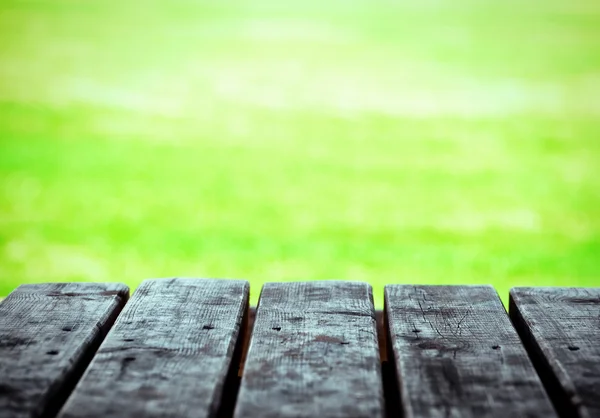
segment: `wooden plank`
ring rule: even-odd
[[[510,315],[526,346],[555,404],[561,415],[571,417],[600,417],[600,288],[515,288],[510,291]]]
[[[269,283],[264,285],[260,299],[234,416],[239,418],[246,417],[296,417],[381,417],[383,413],[383,401],[379,351],[377,344],[377,334],[371,287],[366,283],[338,282],[329,281],[302,283]]]
[[[97,353],[93,361],[59,416],[64,417],[166,417],[214,417],[220,411],[227,379],[237,379],[243,324],[248,305],[249,284],[245,281],[197,279],[163,279],[144,281],[136,291]]]
[[[548,417],[555,416],[555,412],[495,290],[490,286],[430,286],[393,285],[385,287],[385,306],[390,347],[388,351],[395,364],[404,417],[518,417],[531,416]]]
[[[35,417],[55,415],[69,394],[128,298],[129,289],[122,284],[71,283],[67,284],[33,284],[20,286],[0,304],[0,417]]]

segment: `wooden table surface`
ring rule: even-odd
[[[384,312],[374,310],[371,285],[359,282],[323,281],[300,283],[269,283],[264,286],[257,309],[248,307],[249,283],[237,280],[193,279],[160,279],[145,281],[130,298],[127,286],[113,283],[55,283],[21,286],[0,303],[0,417],[365,417],[600,417],[600,288],[513,288],[508,314],[491,286],[450,286],[386,285]]]

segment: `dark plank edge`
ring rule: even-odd
[[[247,315],[243,330],[244,330],[242,351],[240,361],[238,373],[238,377],[241,379],[243,372],[248,352],[250,341],[252,334],[254,323],[256,317],[256,313],[257,307],[249,306],[247,311]]]
[[[406,392],[402,390],[401,378],[393,345],[393,341],[391,325],[388,312],[389,304],[386,290],[387,284],[384,288],[383,329],[386,357],[384,381],[384,391],[386,411],[386,418],[401,417],[405,417],[405,413],[403,405],[409,403]]]
[[[378,311],[379,315],[378,328],[379,340],[382,364],[382,373],[385,407],[385,414],[386,418],[403,417],[400,387],[400,383],[398,379],[397,368],[392,344],[391,331],[387,315],[387,310],[384,305],[383,311]]]
[[[120,298],[118,306],[109,316],[107,320],[104,324],[98,324],[99,333],[83,355],[80,361],[75,365],[70,373],[66,375],[61,393],[55,397],[51,403],[47,406],[46,411],[41,418],[51,418],[55,417],[71,394],[95,355],[100,346],[104,340],[129,299],[129,291],[125,295]]]
[[[558,379],[551,371],[551,367],[549,362],[542,352],[541,348],[526,325],[519,309],[516,305],[511,291],[509,294],[509,316],[522,342],[526,349],[535,369],[539,376],[555,408],[561,417],[566,417],[568,413],[572,408],[570,408],[567,394],[562,391],[560,383]]]
[[[552,348],[543,340],[539,341],[534,337],[519,305],[518,287],[510,289],[509,296],[509,316],[522,341],[543,384],[558,413],[562,417],[588,417],[589,414],[584,409],[578,396],[574,383],[566,372],[552,353]]]
[[[244,297],[240,307],[242,318],[241,324],[235,340],[233,352],[231,358],[220,393],[216,393],[217,401],[217,407],[214,415],[218,418],[232,418],[237,399],[241,382],[242,364],[246,341],[249,337],[250,317],[250,307],[249,302],[250,286],[249,282],[244,281]],[[236,281],[241,282],[241,280]]]
[[[231,418],[233,415],[241,382],[241,378],[243,371],[243,367],[251,333],[255,312],[251,312],[249,304],[249,298],[248,295],[242,308],[244,310],[242,322],[236,342],[230,365],[223,386],[219,403],[219,407],[216,414],[217,418]]]
[[[114,297],[115,303],[105,318],[100,318],[95,325],[97,332],[87,344],[83,346],[83,350],[70,368],[64,371],[64,375],[59,377],[53,384],[56,387],[50,390],[55,392],[50,394],[48,399],[45,403],[41,412],[36,415],[34,411],[30,411],[31,416],[38,416],[42,418],[51,418],[55,417],[70,395],[86,370],[98,349],[115,322],[129,298],[129,289],[126,285],[119,283],[114,283],[110,286],[116,289],[101,292],[101,296]],[[28,284],[19,286],[13,293],[29,288],[34,290],[43,286],[61,285],[61,283],[41,283],[39,284]],[[67,293],[65,297],[86,297],[86,293]],[[50,296],[59,297],[64,297],[54,290]],[[10,296],[0,301],[1,305],[10,300]],[[0,410],[0,417],[6,416]],[[103,283],[98,283],[98,285],[103,285]],[[93,296],[93,292],[88,295]]]

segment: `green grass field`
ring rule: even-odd
[[[550,0],[542,2],[459,0],[249,1],[148,1],[4,0],[0,5],[0,297],[21,283],[45,281],[121,281],[135,287],[143,278],[178,276],[247,278],[253,286],[253,302],[264,281],[328,279],[364,280],[373,284],[379,303],[383,283],[492,283],[505,298],[509,287],[520,285],[600,286],[600,3],[596,0]]]

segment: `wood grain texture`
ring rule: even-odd
[[[510,293],[510,315],[526,346],[539,372],[561,415],[571,417],[600,417],[600,288],[513,288]]]
[[[228,376],[237,377],[238,366],[233,359],[240,344],[238,340],[248,304],[249,285],[246,281],[197,279],[163,279],[146,281],[141,284],[122,313],[59,416],[70,417],[215,417],[221,406],[224,385]]]
[[[326,282],[292,283],[268,283],[263,286],[234,416],[238,418],[301,417],[383,417],[383,395],[377,334],[371,287],[364,283],[330,281]]]
[[[385,287],[385,306],[389,336],[389,355],[395,363],[401,396],[402,409],[406,418],[419,417],[550,417],[556,414],[495,290],[490,286],[430,286],[393,285]]]
[[[77,381],[128,298],[129,288],[120,284],[71,283],[67,284],[33,284],[20,286],[0,304],[0,417],[35,417],[55,415]]]

